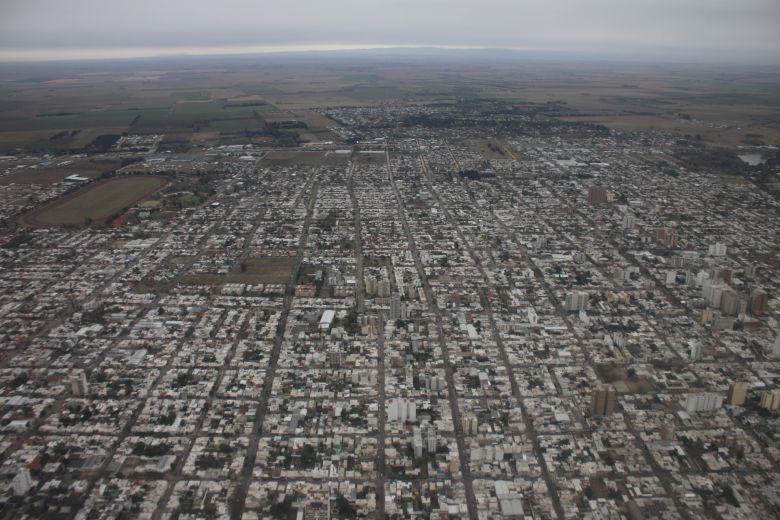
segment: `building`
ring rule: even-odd
[[[367,296],[371,297],[376,295],[378,287],[377,281],[376,277],[372,276],[373,275],[369,275],[365,277],[365,291]]]
[[[389,316],[391,321],[395,321],[401,319],[401,303],[400,294],[394,292],[390,298],[390,314]]]
[[[623,229],[629,230],[634,228],[636,224],[636,218],[635,216],[630,214],[625,214],[622,220],[622,225]]]
[[[724,243],[718,242],[718,243],[710,245],[708,249],[708,253],[710,256],[721,257],[726,256],[727,251],[727,247]]]
[[[764,409],[771,411],[776,411],[780,406],[780,389],[775,389],[773,390],[769,390],[763,393],[760,404]]]
[[[437,447],[437,441],[435,428],[429,427],[424,430],[418,426],[413,429],[413,436],[412,445],[415,458],[421,457],[424,452],[431,454],[435,454]]]
[[[588,203],[592,205],[596,205],[603,204],[607,202],[607,192],[606,187],[602,186],[592,186],[588,188],[587,199]]]
[[[323,500],[309,500],[304,507],[304,514],[303,516],[304,520],[330,520],[330,500],[327,498]]]
[[[463,417],[463,430],[466,435],[476,435],[478,432],[479,423],[476,416],[471,415],[469,416]]]
[[[656,241],[661,245],[668,248],[674,248],[677,244],[677,233],[675,229],[667,227],[661,227],[656,230]]]
[[[776,357],[780,357],[780,335],[779,333],[775,340],[773,347],[773,355]]]
[[[12,480],[11,486],[13,490],[14,495],[18,496],[25,495],[31,488],[33,484],[29,469],[27,467],[23,467],[20,471]]]
[[[422,431],[420,427],[415,427],[413,430],[412,446],[415,459],[416,458],[421,458],[423,451],[423,446]]]
[[[720,304],[720,308],[723,313],[727,315],[736,315],[739,310],[739,297],[735,290],[729,288],[721,293]]]
[[[576,291],[571,293],[567,294],[565,301],[565,310],[567,311],[574,312],[586,310],[588,309],[589,296],[588,293],[580,291]]]
[[[701,360],[702,356],[702,347],[700,342],[693,340],[689,341],[689,353],[691,361],[697,361]]]
[[[436,430],[434,427],[428,427],[426,430],[425,442],[427,451],[432,454],[436,452],[438,445]]]
[[[389,421],[412,422],[416,422],[416,405],[415,400],[401,397],[397,397],[390,400],[387,405],[387,413]]]
[[[767,313],[769,309],[768,306],[768,294],[762,289],[756,288],[751,291],[749,301],[750,312],[755,316],[761,316]]]
[[[330,309],[324,311],[319,323],[319,328],[322,330],[329,330],[335,317],[335,311]]]
[[[715,393],[699,393],[697,394],[689,394],[686,399],[685,404],[685,409],[690,413],[694,413],[706,411],[712,411],[721,407],[723,403],[723,396]]]
[[[71,394],[74,396],[83,396],[87,395],[88,391],[88,384],[85,371],[81,370],[71,379],[70,384]]]
[[[666,442],[670,442],[674,441],[675,435],[675,431],[674,424],[668,424],[664,423],[660,428],[659,434],[662,441]]]
[[[737,406],[742,406],[746,400],[747,394],[747,384],[743,382],[735,382],[730,385],[727,396],[727,400],[729,404]]]
[[[591,401],[591,416],[599,416],[608,415],[614,412],[616,401],[616,390],[612,385],[599,387],[593,390]]]

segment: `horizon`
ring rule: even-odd
[[[365,45],[329,44],[317,46],[295,45],[263,47],[259,46],[241,47],[130,49],[104,51],[72,50],[52,53],[48,51],[34,51],[14,57],[0,49],[0,66],[81,63],[99,64],[164,60],[190,60],[223,58],[246,59],[269,57],[302,58],[315,56],[348,57],[356,58],[370,55],[397,58],[409,57],[422,58],[426,52],[444,54],[454,57],[467,59],[478,55],[482,58],[490,57],[498,61],[539,62],[571,62],[623,64],[724,66],[729,67],[780,67],[780,60],[756,59],[752,60],[711,57],[706,59],[685,55],[672,56],[655,53],[638,54],[621,52],[607,53],[581,51],[570,49],[519,48],[458,45]],[[464,54],[457,56],[451,53],[458,51]]]

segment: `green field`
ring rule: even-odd
[[[165,178],[149,176],[136,176],[110,179],[84,188],[59,199],[37,210],[23,218],[23,222],[30,225],[48,227],[53,226],[76,225],[83,225],[86,219],[90,218],[94,222],[100,222],[143,199],[169,182]]]
[[[279,257],[249,257],[242,264],[229,274],[199,273],[188,273],[181,277],[180,282],[185,285],[206,285],[217,286],[226,283],[261,284],[289,284],[295,258],[291,256],[283,256]]]

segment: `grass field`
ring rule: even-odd
[[[240,266],[233,272],[226,275],[209,273],[188,273],[182,276],[180,283],[187,285],[206,285],[215,286],[227,283],[240,283],[253,285],[262,284],[289,284],[291,279],[294,257],[289,256],[281,257],[250,257],[243,262],[243,270]]]
[[[290,166],[294,165],[319,166],[323,161],[324,153],[319,151],[306,152],[302,151],[293,151],[271,150],[261,160],[262,164],[266,166]]]
[[[74,225],[83,225],[88,218],[97,223],[103,222],[112,215],[142,200],[167,184],[168,180],[162,177],[144,176],[114,178],[93,184],[50,203],[23,217],[22,222],[27,225],[43,227]]]
[[[4,177],[0,178],[0,185],[5,185],[13,183],[18,184],[48,184],[60,181],[68,176],[76,174],[81,176],[93,178],[99,176],[103,173],[115,170],[120,167],[119,161],[105,160],[96,160],[89,160],[75,161],[71,164],[65,165],[58,165],[42,168],[27,168]]]
[[[482,155],[486,159],[509,159],[510,157],[504,145],[495,139],[470,139],[465,142],[466,146],[473,151]]]
[[[293,265],[295,258],[291,256],[284,256],[282,257],[249,257],[244,263],[245,271],[240,270],[227,276],[230,283],[267,284],[286,284],[290,283]]]

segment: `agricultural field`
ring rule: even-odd
[[[34,227],[79,226],[88,222],[99,223],[144,199],[167,184],[168,180],[164,177],[144,176],[134,176],[108,179],[85,187],[47,204],[22,218],[22,223]]]
[[[724,71],[705,66],[600,64],[596,63],[488,63],[465,59],[435,63],[332,63],[326,67],[314,60],[281,66],[270,58],[257,57],[253,61],[213,64],[182,63],[172,68],[136,65],[125,70],[117,66],[98,74],[85,68],[50,65],[43,69],[5,66],[0,85],[0,153],[82,151],[101,135],[153,133],[166,135],[173,151],[186,151],[191,147],[249,142],[264,146],[293,146],[303,142],[333,140],[329,127],[337,124],[314,111],[315,107],[378,106],[390,99],[414,105],[422,103],[457,103],[470,100],[493,101],[510,110],[529,111],[564,121],[592,122],[623,131],[654,129],[698,137],[709,146],[771,145],[780,142],[780,91],[777,87],[778,72],[756,71],[744,66]],[[274,126],[289,121],[301,121],[306,127],[289,128]]]

